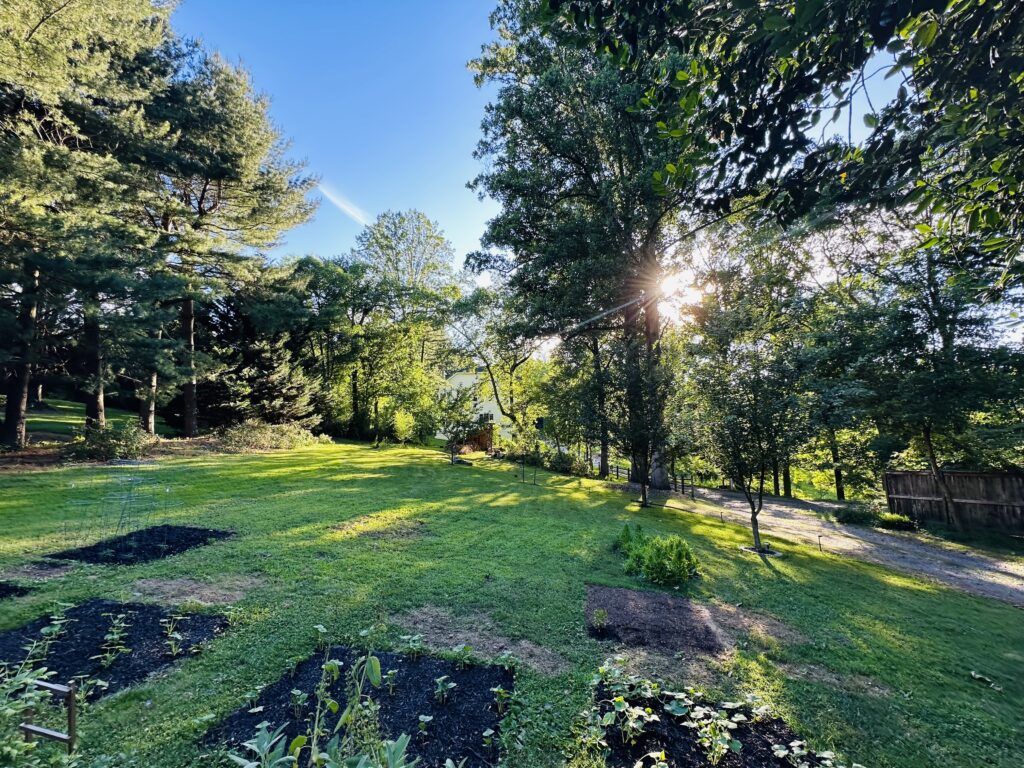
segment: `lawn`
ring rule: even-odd
[[[29,410],[26,425],[29,433],[45,433],[69,437],[85,426],[85,407],[83,403],[52,399],[47,399],[45,410]],[[107,421],[110,425],[120,425],[130,420],[138,420],[138,414],[114,408],[107,408],[105,412]],[[175,435],[178,431],[168,426],[159,416],[156,422],[157,433],[166,436]]]
[[[609,547],[627,519],[653,532],[675,532],[689,540],[705,572],[690,592],[696,599],[728,602],[781,621],[791,629],[786,643],[756,634],[745,638],[719,678],[720,693],[758,692],[801,734],[866,766],[1019,766],[1024,744],[1019,715],[1024,709],[1024,622],[1018,608],[973,597],[873,566],[773,540],[786,555],[766,563],[737,549],[750,537],[746,529],[703,516],[662,509],[639,510],[630,497],[596,482],[538,473],[538,486],[518,483],[515,466],[484,460],[471,467],[453,467],[437,450],[340,444],[265,455],[214,455],[168,459],[137,468],[84,466],[0,475],[0,571],[84,538],[91,541],[110,535],[111,522],[96,516],[116,474],[143,473],[165,491],[151,520],[235,530],[236,537],[169,558],[131,567],[84,565],[25,596],[0,602],[0,629],[9,629],[47,612],[56,600],[74,604],[91,597],[133,600],[136,580],[187,577],[213,583],[245,583],[246,594],[231,612],[231,627],[205,651],[153,679],[91,705],[80,719],[84,754],[136,753],[151,768],[200,764],[204,729],[240,707],[254,686],[275,681],[296,661],[314,653],[318,623],[336,640],[358,641],[359,630],[377,625],[377,647],[394,646],[401,632],[391,617],[424,606],[442,607],[457,614],[487,613],[500,633],[551,649],[570,661],[570,671],[553,677],[522,668],[516,673],[517,704],[503,729],[509,767],[561,766],[578,714],[588,703],[590,677],[609,649],[587,635],[583,622],[586,583],[645,588],[622,572],[622,558]],[[417,535],[372,537],[336,528],[368,514],[363,527],[382,530],[423,523]],[[1002,691],[972,677],[972,670],[991,678]],[[816,671],[788,677],[782,668]]]

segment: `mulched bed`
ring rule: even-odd
[[[30,589],[19,585],[8,582],[0,581],[0,600],[4,599],[17,597],[25,595],[29,593]]]
[[[199,645],[211,639],[227,626],[226,617],[215,615],[174,613],[152,604],[126,603],[94,599],[65,611],[63,615],[68,622],[57,638],[51,642],[47,655],[37,664],[55,672],[52,681],[62,683],[81,676],[106,682],[106,688],[98,686],[90,690],[90,698],[95,699],[141,682],[153,673],[199,650]],[[19,663],[27,657],[26,646],[40,639],[42,630],[51,624],[51,617],[42,617],[20,628],[0,633],[0,663]],[[121,652],[108,667],[103,667],[99,659],[91,658],[103,652],[104,638],[111,626],[111,615],[125,614],[127,627],[124,645],[129,651]],[[172,616],[180,616],[175,630],[182,635],[181,652],[176,658],[169,654],[165,630],[159,621]]]
[[[383,737],[394,739],[404,733],[412,736],[408,756],[420,759],[419,768],[442,768],[447,757],[457,762],[465,758],[467,768],[490,766],[498,761],[497,733],[489,747],[484,746],[482,734],[489,728],[497,732],[500,720],[491,688],[500,687],[512,692],[514,676],[502,667],[472,665],[460,670],[454,662],[427,656],[415,657],[381,651],[378,655],[384,675],[390,670],[397,670],[397,682],[393,696],[384,685],[370,693],[378,706]],[[248,704],[208,732],[207,743],[226,743],[235,747],[252,737],[260,722],[267,721],[275,727],[287,722],[286,740],[305,733],[315,702],[314,690],[321,677],[322,655],[318,654],[296,666],[294,671],[263,690],[252,713]],[[344,647],[334,647],[329,656],[343,663],[341,680],[331,687],[331,696],[345,709],[345,672],[362,652]],[[446,704],[437,703],[434,695],[435,680],[445,674],[457,685]],[[293,707],[293,688],[309,694],[309,704],[300,708],[298,718]],[[433,716],[425,736],[419,732],[419,715]],[[332,729],[336,720],[330,719],[328,725]]]
[[[632,647],[646,647],[670,655],[681,652],[695,652],[712,655],[725,650],[725,644],[705,608],[687,599],[663,593],[593,585],[587,585],[587,606],[588,632],[597,639],[615,640]],[[603,631],[593,626],[593,612],[600,609],[607,611],[607,623]]]
[[[199,527],[168,525],[159,525],[145,528],[101,541],[89,546],[66,550],[48,555],[51,559],[72,560],[97,564],[132,565],[168,557],[211,542],[232,537],[231,532]]]
[[[627,743],[617,728],[609,728],[607,740],[610,752],[607,762],[608,768],[634,768],[636,762],[651,752],[664,751],[669,768],[705,768],[711,764],[704,750],[698,742],[696,730],[682,725],[680,720],[662,711],[660,722],[649,723],[645,731],[634,744]],[[798,738],[782,719],[772,718],[753,723],[744,724],[736,728],[732,735],[743,744],[740,753],[727,753],[717,765],[721,768],[792,768],[792,764],[774,756],[772,747],[776,744],[787,745]],[[808,764],[812,766],[820,765],[816,759],[808,758]],[[602,708],[602,713],[611,709],[609,705]]]

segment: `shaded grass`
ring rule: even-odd
[[[139,752],[148,766],[184,766],[200,762],[199,738],[208,725],[242,705],[247,691],[278,679],[292,662],[314,652],[316,623],[325,625],[336,642],[357,642],[360,629],[373,626],[378,647],[395,644],[399,633],[387,617],[425,605],[442,605],[454,613],[488,612],[502,633],[551,648],[573,663],[573,671],[553,679],[525,669],[518,673],[516,719],[505,732],[510,767],[561,766],[576,714],[587,704],[589,676],[609,650],[587,636],[584,625],[585,584],[637,587],[610,546],[625,521],[640,523],[649,533],[676,533],[685,537],[702,562],[704,576],[690,591],[699,599],[718,599],[771,615],[803,634],[808,641],[793,646],[751,637],[728,665],[730,687],[761,693],[794,727],[820,747],[836,748],[850,758],[871,766],[1018,765],[1024,746],[1018,715],[1024,705],[1024,622],[1019,610],[880,568],[772,539],[786,557],[764,561],[737,550],[750,536],[741,526],[672,509],[638,509],[629,496],[592,481],[538,473],[539,486],[518,483],[515,465],[484,460],[471,467],[453,467],[437,451],[346,444],[259,455],[215,455],[165,460],[139,468],[74,467],[0,477],[0,569],[61,548],[69,528],[95,541],[112,531],[82,525],[80,502],[108,495],[114,474],[139,473],[167,488],[171,500],[153,521],[236,530],[236,538],[133,568],[82,565],[24,597],[0,603],[0,628],[10,628],[44,613],[56,599],[74,603],[92,596],[131,599],[137,578],[188,578],[216,581],[226,575],[255,575],[261,581],[232,614],[233,627],[204,653],[147,683],[89,708],[81,722],[85,753]],[[780,663],[819,665],[842,677],[871,677],[891,692],[883,697],[810,679],[787,679],[776,666]],[[427,533],[417,537],[344,536],[332,528],[365,515],[380,515],[381,526],[409,519],[425,520]],[[975,669],[1004,687],[999,693],[970,678]]]
[[[71,436],[85,427],[85,404],[76,402],[51,399],[44,401],[48,407],[46,410],[28,410],[26,426],[29,433],[40,432]],[[105,413],[108,424],[119,426],[129,421],[138,420],[137,414],[122,410],[107,407]],[[159,416],[156,421],[156,432],[164,436],[171,436],[177,434],[177,430],[167,425]]]

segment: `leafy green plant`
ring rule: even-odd
[[[717,765],[730,751],[736,753],[741,751],[743,745],[731,734],[738,724],[747,718],[741,713],[736,713],[731,718],[726,711],[704,706],[696,706],[691,709],[689,725],[697,729],[697,742],[704,748],[711,765]]]
[[[93,428],[85,431],[77,438],[62,449],[65,457],[71,460],[90,461],[138,460],[144,457],[156,441],[154,437],[143,430],[136,420],[130,420],[118,425]]]
[[[243,743],[243,747],[250,753],[251,758],[229,753],[228,758],[241,768],[279,768],[297,764],[297,757],[292,753],[284,739],[284,733],[287,723],[281,725],[271,733],[268,722],[262,722],[257,727],[257,732],[253,738]]]
[[[449,679],[447,674],[435,679],[435,685],[434,694],[435,698],[439,703],[444,704],[448,701],[452,691],[457,687],[457,684]]]
[[[495,734],[494,729],[488,728],[482,733],[482,737],[483,745],[488,748],[492,747]]]
[[[418,716],[418,730],[422,735],[426,736],[428,732],[428,727],[433,718],[432,716],[422,714]]]
[[[168,654],[173,658],[181,654],[182,650],[183,636],[177,629],[178,623],[183,617],[179,616],[172,616],[160,620],[164,633],[164,641],[168,649]]]
[[[453,651],[455,655],[455,663],[457,668],[461,670],[464,669],[470,665],[472,661],[472,647],[465,644],[454,646]]]
[[[108,669],[120,655],[131,651],[125,644],[128,632],[130,626],[124,613],[118,614],[105,613],[101,616],[111,619],[110,627],[105,635],[100,653],[91,657],[100,661],[101,666]]]
[[[917,529],[917,523],[911,518],[907,516],[888,512],[884,512],[878,516],[878,526],[884,529],[893,530],[912,531]]]
[[[607,610],[600,608],[593,610],[591,618],[591,623],[594,630],[599,634],[603,634],[607,628],[608,622],[608,614]]]
[[[393,696],[395,692],[397,684],[397,679],[398,675],[397,670],[391,669],[384,675],[384,683],[387,688],[389,695]]]
[[[276,450],[287,450],[315,444],[320,440],[303,427],[295,424],[269,424],[256,420],[248,420],[241,423],[228,427],[221,432],[218,439],[220,446],[225,452],[246,453]]]
[[[677,535],[649,537],[638,527],[632,532],[627,525],[616,541],[616,547],[621,549],[626,555],[625,572],[631,575],[640,575],[652,583],[669,586],[680,586],[699,574],[699,563],[686,541]]]
[[[496,710],[499,715],[503,715],[507,709],[511,698],[511,693],[499,685],[490,689],[495,699]]]
[[[309,700],[309,694],[299,689],[292,689],[290,692],[290,701],[293,715],[296,720],[300,720]]]
[[[402,641],[401,652],[413,659],[417,659],[425,653],[426,649],[422,639],[422,636],[418,634],[412,635],[403,635],[398,638]]]

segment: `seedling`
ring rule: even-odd
[[[488,748],[492,746],[495,733],[493,729],[488,728],[482,733],[483,745]]]
[[[435,679],[435,698],[439,703],[444,704],[448,701],[450,694],[457,686],[456,682],[451,681],[447,675]]]
[[[387,672],[384,677],[384,682],[387,688],[389,695],[393,696],[394,695],[397,683],[397,670],[392,669]]]
[[[130,651],[125,642],[129,626],[125,614],[117,614],[105,613],[101,615],[111,619],[111,625],[104,637],[104,642],[101,647],[101,653],[90,658],[99,660],[104,669],[110,667],[119,656]]]
[[[465,644],[454,646],[453,650],[456,655],[455,658],[456,667],[461,670],[469,666],[471,659],[472,647]]]
[[[501,653],[495,660],[497,664],[507,671],[512,671],[516,668],[517,661],[514,655],[510,651],[506,650]]]
[[[418,722],[419,720],[418,727],[419,731],[423,736],[427,736],[429,723],[433,721],[433,717],[428,715],[418,715]]]
[[[608,612],[604,609],[599,608],[593,611],[592,618],[592,625],[595,631],[599,634],[603,634],[607,628],[608,622]]]
[[[510,692],[500,686],[489,689],[494,694],[497,713],[502,716],[507,709],[511,696]]]
[[[182,651],[183,636],[177,630],[178,622],[184,617],[178,616],[172,616],[168,618],[161,619],[160,623],[163,628],[165,637],[165,643],[168,649],[168,654],[173,658],[178,656]]]
[[[424,654],[425,650],[421,635],[404,635],[399,637],[403,643],[402,652],[406,655],[415,660]]]
[[[309,700],[309,694],[299,689],[292,689],[290,693],[292,712],[295,720],[300,720]]]

